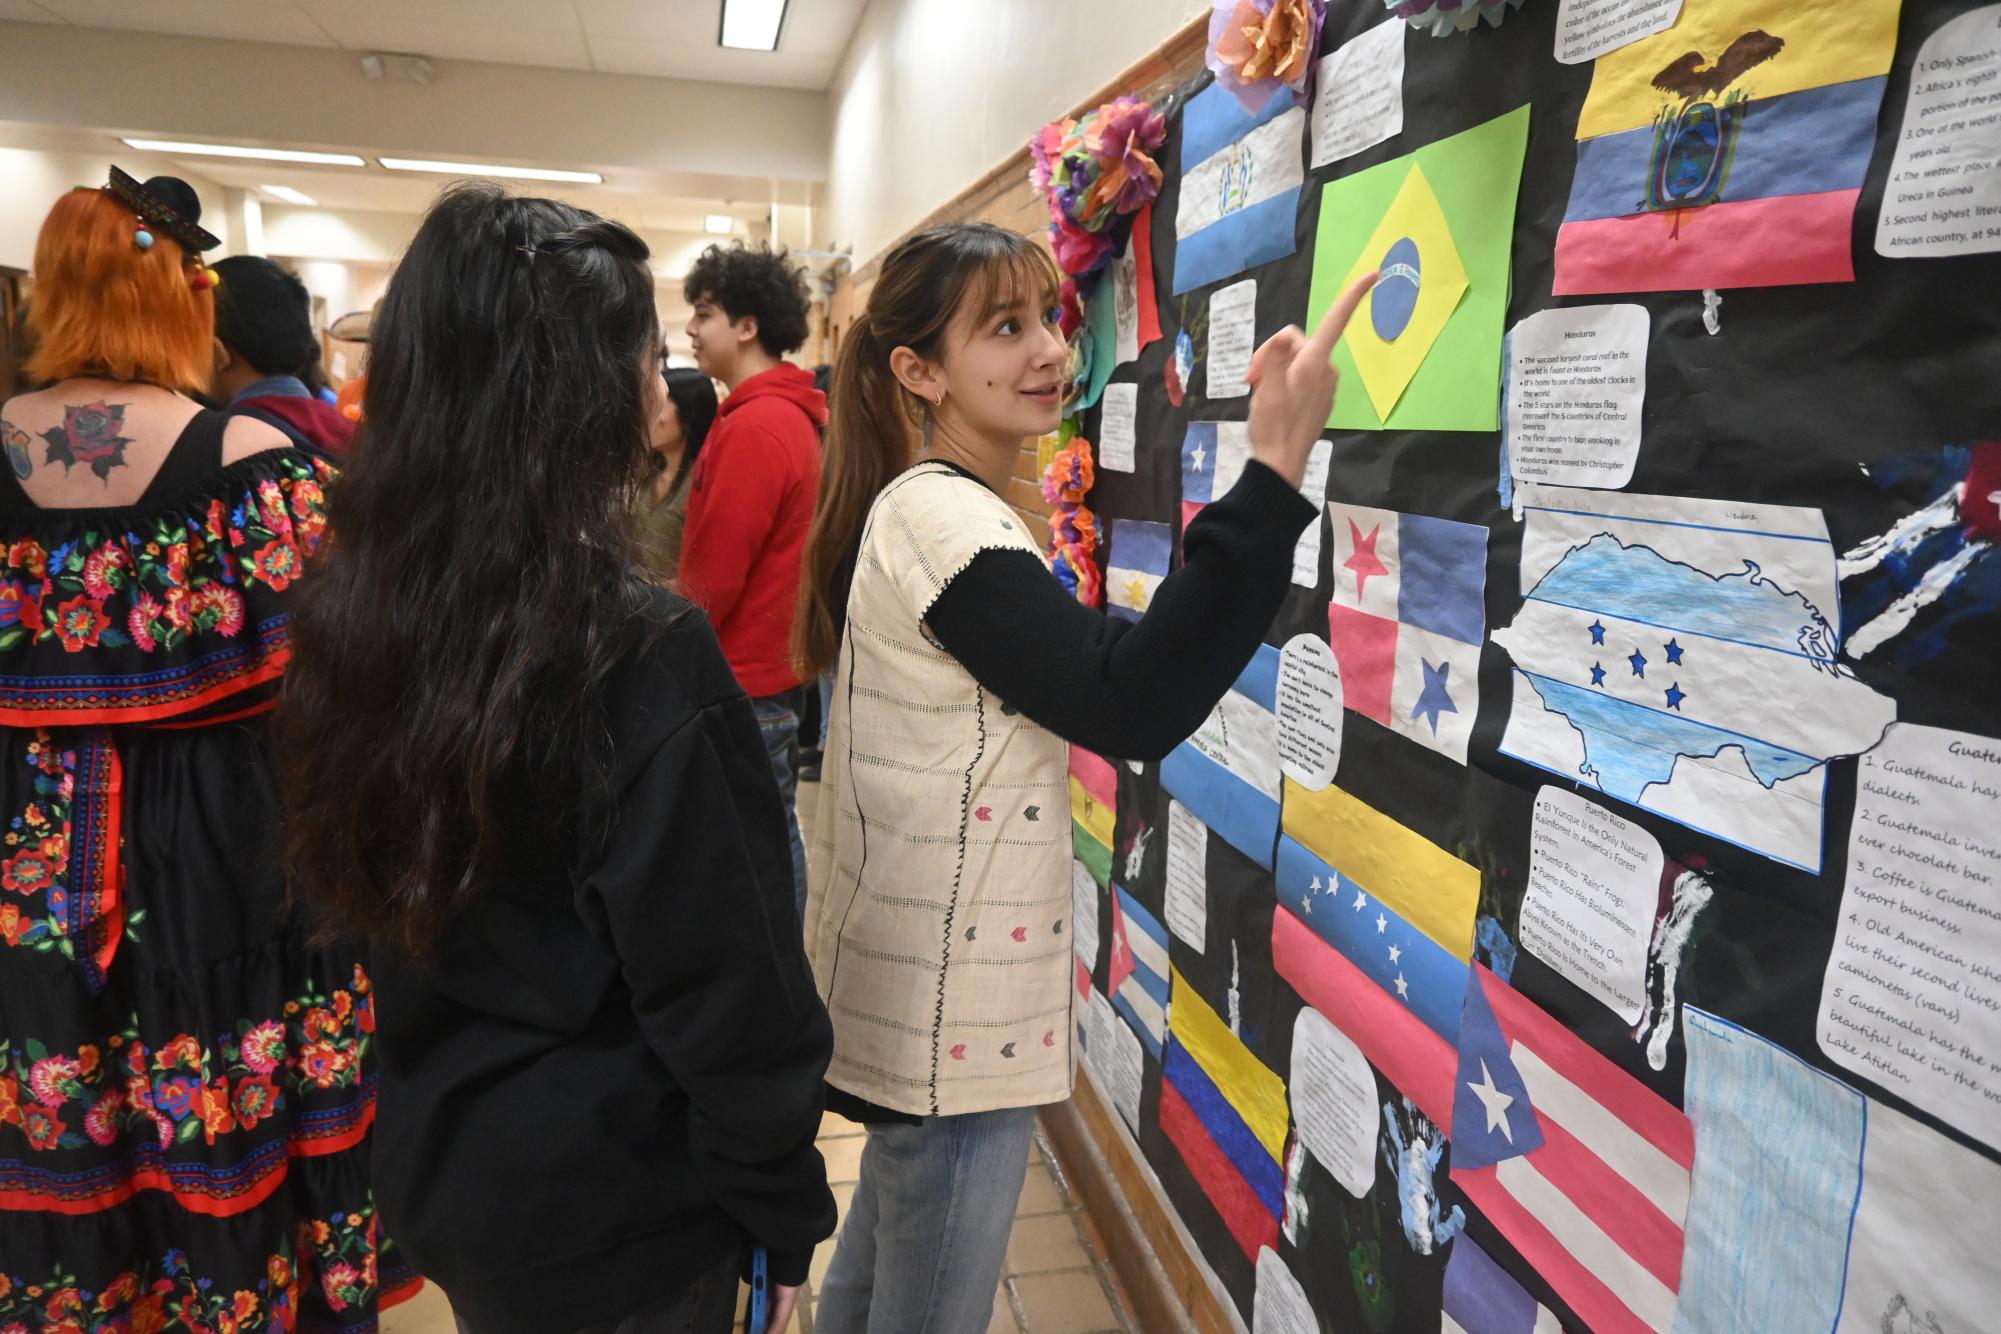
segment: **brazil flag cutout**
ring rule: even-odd
[[[1420,165],[1411,165],[1396,196],[1343,285],[1373,267],[1381,273],[1378,284],[1363,299],[1347,336],[1348,347],[1379,418],[1387,419],[1461,301],[1469,283],[1445,217]]]
[[[1528,106],[1323,187],[1308,317],[1318,321],[1348,281],[1374,268],[1382,280],[1363,300],[1333,356],[1349,391],[1339,394],[1328,425],[1348,429],[1496,431],[1515,206],[1527,136]]]

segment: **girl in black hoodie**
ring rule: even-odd
[[[561,204],[468,186],[435,206],[397,270],[376,324],[362,433],[331,498],[329,548],[302,596],[281,720],[291,873],[338,925],[376,937],[381,1091],[373,1174],[384,1220],[474,1334],[728,1329],[748,1248],[767,1247],[776,1291],[770,1328],[783,1329],[815,1244],[833,1231],[835,1211],[815,1142],[831,1033],[802,952],[783,809],[751,710],[702,615],[633,568],[633,516],[645,488],[649,424],[659,410],[658,333],[646,246],[627,228]]]

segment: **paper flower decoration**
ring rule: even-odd
[[[1076,279],[1066,275],[1063,279],[1059,291],[1059,328],[1066,339],[1073,339],[1083,324],[1083,299]]]
[[[1491,26],[1499,27],[1511,9],[1519,8],[1524,0],[1384,0],[1385,7],[1417,28],[1428,28],[1434,37],[1471,30],[1482,18]]]
[[[1031,140],[1031,182],[1048,204],[1051,218],[1050,245],[1061,271],[1076,277],[1097,272],[1124,243],[1122,221],[1157,196],[1163,173],[1152,155],[1166,140],[1165,118],[1137,98],[1122,96],[1081,117],[1046,124]]]
[[[1088,441],[1074,437],[1069,444],[1055,453],[1041,479],[1041,488],[1045,501],[1053,506],[1064,505],[1081,505],[1095,482],[1095,468]],[[1052,517],[1052,527],[1057,522]]]
[[[1095,608],[1102,604],[1102,581],[1093,557],[1076,546],[1059,544],[1052,553],[1051,568],[1056,577],[1079,603]]]
[[[1099,542],[1095,514],[1082,504],[1095,482],[1095,469],[1091,443],[1082,437],[1074,437],[1053,455],[1041,478],[1042,495],[1051,505],[1051,569],[1080,603],[1099,606],[1103,584],[1093,558]]]
[[[1325,0],[1215,0],[1210,22],[1206,63],[1216,74],[1217,80],[1253,114],[1262,112],[1281,90],[1289,90],[1296,98],[1304,95],[1314,67],[1314,58],[1325,15]]]

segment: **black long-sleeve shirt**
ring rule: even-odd
[[[373,1169],[386,1227],[477,1329],[526,1334],[622,1318],[749,1242],[769,1247],[773,1282],[802,1282],[815,1244],[833,1232],[836,1212],[815,1145],[832,1030],[812,980],[796,915],[782,808],[753,714],[703,616],[679,603],[679,620],[614,675],[608,693],[619,815],[606,847],[575,872],[528,855],[454,914],[431,957],[416,962],[384,950],[376,963],[382,1091]],[[556,821],[563,796],[550,792],[544,809]]]
[[[1282,604],[1289,582],[1293,547],[1317,508],[1268,467],[1251,461],[1227,496],[1203,508],[1184,534],[1182,566],[1160,583],[1145,614],[1136,622],[1106,616],[1080,603],[1027,551],[989,550],[974,558],[937,598],[926,621],[939,641],[981,685],[1063,739],[1107,755],[1140,760],[1158,760],[1195,731],[1252,657]]]

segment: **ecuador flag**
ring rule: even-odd
[[[1689,0],[1673,27],[1600,58],[1579,122],[1577,168],[1555,248],[1555,295],[1852,281],[1851,221],[1869,163],[1898,24],[1898,0],[1861,0],[1824,13],[1782,0]]]

